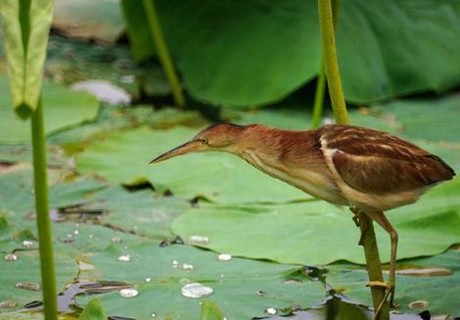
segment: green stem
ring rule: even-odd
[[[181,107],[185,107],[185,100],[180,82],[175,70],[170,54],[164,39],[163,34],[161,27],[155,7],[154,0],[143,0],[144,6],[146,12],[148,21],[151,34],[156,47],[159,59],[165,73],[166,78],[170,86],[172,91],[173,97],[177,106]]]
[[[370,281],[384,282],[378,248],[372,219],[368,217],[364,212],[359,215],[359,221],[362,237],[362,245],[364,250],[369,277]],[[374,310],[376,310],[385,298],[385,289],[381,287],[371,286],[371,290],[373,301]],[[375,320],[389,320],[389,304],[385,301],[380,311]]]
[[[348,116],[340,78],[335,41],[333,17],[331,0],[318,0],[318,5],[320,25],[322,48],[324,56],[325,69],[334,115],[337,123],[342,124],[348,124]],[[383,282],[383,277],[377,244],[372,220],[366,214],[360,214],[359,221],[362,243],[364,250],[369,277],[370,282]],[[389,320],[389,308],[388,304],[385,300],[385,290],[372,285],[371,290],[373,301],[374,309],[377,310],[383,300],[383,306],[376,318],[378,320]]]
[[[316,128],[320,126],[322,117],[324,98],[325,91],[326,85],[326,78],[324,68],[324,58],[322,58],[321,63],[320,70],[318,76],[316,87],[314,104],[312,118],[312,128]]]
[[[327,78],[330,95],[335,119],[338,124],[348,124],[348,115],[347,111],[340,78],[335,41],[332,9],[331,0],[318,0],[318,4],[320,27],[322,47],[322,50],[324,54],[325,62],[325,71]]]
[[[45,136],[43,113],[43,106],[40,98],[36,109],[32,115],[31,120],[34,170],[34,186],[39,245],[42,287],[45,311],[45,319],[53,320],[57,320],[57,297],[55,275],[55,267],[53,253],[52,233],[49,214],[48,193]]]

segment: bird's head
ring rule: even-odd
[[[194,152],[216,151],[220,151],[233,153],[237,153],[243,140],[244,132],[248,126],[242,126],[229,123],[221,123],[212,125],[203,130],[190,140],[162,154],[151,161],[150,163],[157,163],[177,156]]]

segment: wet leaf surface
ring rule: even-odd
[[[17,303],[17,307],[12,309],[22,308],[27,303],[34,301],[42,301],[40,269],[38,249],[29,251],[20,251],[15,253],[18,258],[14,261],[8,261],[3,258],[0,261],[0,267],[2,271],[0,274],[0,281],[2,285],[0,288],[0,301],[10,300]],[[57,287],[59,291],[63,290],[65,286],[77,276],[77,267],[72,257],[64,253],[55,253],[55,261],[57,281]],[[0,309],[0,313],[9,310]],[[37,286],[38,290],[33,289]],[[3,245],[0,250],[3,250]],[[21,282],[23,285],[19,285]]]
[[[100,299],[108,314],[136,318],[148,318],[153,312],[160,318],[170,317],[174,319],[184,318],[191,319],[199,319],[201,299],[184,297],[181,293],[181,288],[188,283],[198,282],[213,289],[210,298],[217,303],[226,317],[238,319],[254,316],[263,316],[266,307],[283,308],[294,305],[309,306],[319,303],[324,296],[323,285],[319,282],[313,282],[305,276],[298,278],[299,282],[293,284],[282,282],[293,277],[299,267],[235,258],[227,262],[219,262],[215,253],[199,250],[188,246],[176,245],[163,248],[150,245],[129,247],[130,262],[116,262],[116,258],[125,252],[113,247],[90,256],[90,260],[100,274],[99,279],[127,281],[139,292],[138,296],[129,299],[120,297],[118,292],[101,295]],[[78,304],[86,304],[88,297],[77,297]],[[184,268],[184,263],[194,268]],[[85,277],[84,272],[81,277]]]

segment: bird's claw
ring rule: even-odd
[[[379,281],[368,281],[367,286],[373,287],[377,287],[385,289],[385,294],[375,313],[374,319],[375,318],[376,318],[387,299],[390,295],[390,308],[396,308],[397,306],[393,299],[393,293],[395,288],[395,284],[391,282]]]
[[[389,283],[391,282],[379,281],[369,281],[366,286],[371,287],[376,287],[383,288],[388,290],[392,290],[394,288],[394,284]]]

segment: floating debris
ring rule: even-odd
[[[135,297],[139,294],[138,290],[137,290],[133,288],[124,288],[126,289],[122,289],[119,291],[119,295],[124,298],[131,298]]]
[[[124,254],[126,255],[119,255],[121,256],[117,257],[117,261],[122,262],[130,262],[131,260],[131,256],[128,254]]]
[[[4,300],[6,301],[1,301],[0,304],[0,308],[7,309],[13,309],[17,307],[17,302],[10,300]]]
[[[209,238],[205,236],[193,235],[191,236],[190,236],[188,240],[189,244],[198,245],[204,245],[209,243]]]
[[[18,256],[12,253],[8,253],[10,254],[6,254],[4,257],[5,261],[14,261],[18,260]]]
[[[433,268],[411,269],[406,269],[398,270],[397,273],[398,274],[414,276],[424,276],[428,277],[437,276],[446,276],[451,275],[453,274],[453,270],[451,269],[439,267],[433,267]]]
[[[186,271],[192,271],[194,270],[194,266],[190,264],[184,263],[182,265],[182,269]]]
[[[123,240],[119,237],[113,237],[111,240],[111,242],[115,244],[116,243],[121,243],[122,241]]]
[[[283,284],[301,284],[301,281],[300,281],[296,279],[288,279],[284,281],[283,280]]]
[[[156,317],[156,313],[151,313],[151,318],[155,318]]]
[[[222,262],[226,262],[231,260],[232,258],[231,254],[227,254],[223,253],[218,255],[218,260]]]
[[[413,310],[414,309],[424,309],[428,307],[429,306],[429,302],[425,300],[417,300],[408,304],[409,309]]]
[[[265,312],[266,314],[270,315],[274,315],[278,312],[277,311],[275,308],[271,307],[270,307],[266,309]]]
[[[40,291],[41,289],[40,285],[38,283],[30,282],[17,282],[15,286],[16,288],[21,289],[32,291]]]
[[[148,283],[152,281],[153,280],[149,277],[147,277],[146,279],[145,277],[145,282],[147,282]]]
[[[22,246],[25,248],[30,248],[34,247],[35,243],[34,241],[30,240],[25,240],[22,242]]]
[[[78,269],[81,271],[85,271],[94,270],[95,268],[95,266],[89,263],[87,263],[83,261],[79,260],[81,261],[78,261]]]
[[[264,290],[260,290],[256,292],[256,295],[260,296],[264,296],[268,293]]]
[[[199,283],[188,283],[181,288],[181,293],[184,297],[193,298],[199,298],[206,297],[212,294],[214,290],[210,287],[205,286]]]

